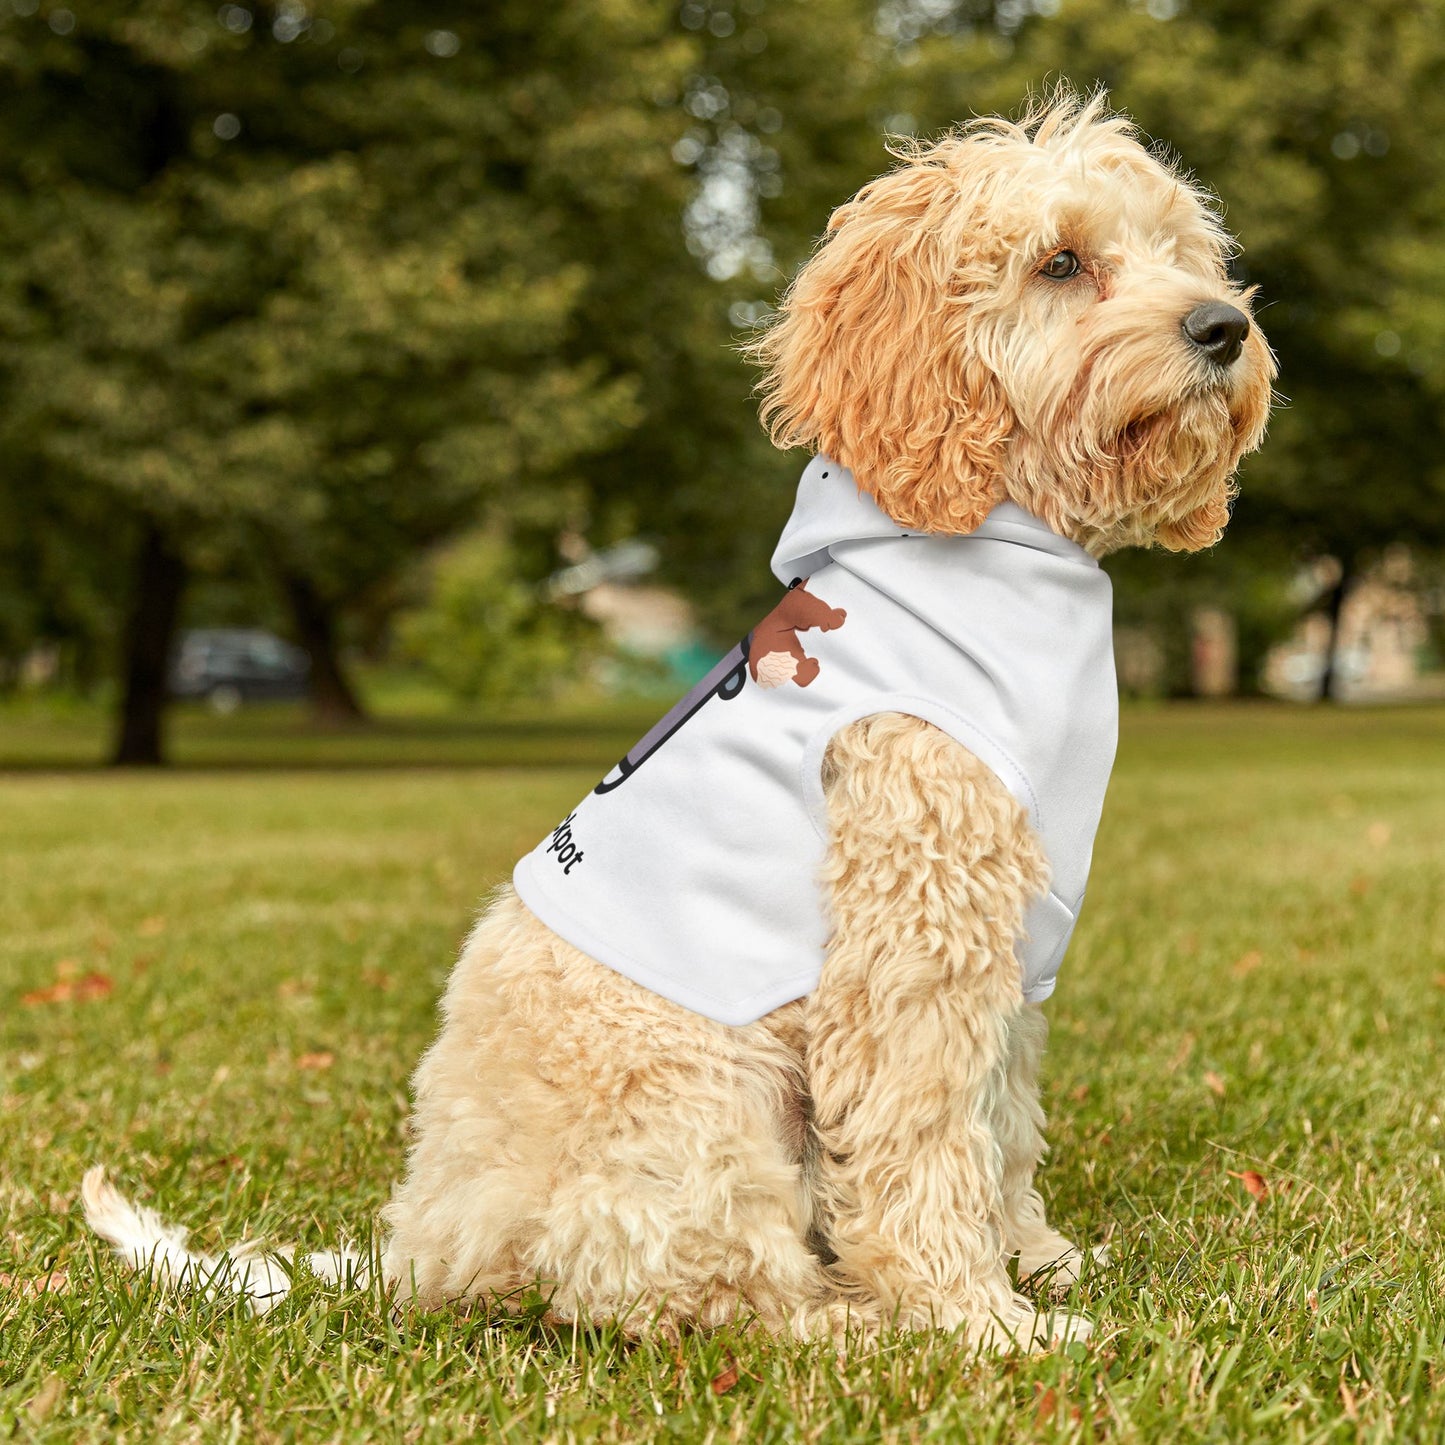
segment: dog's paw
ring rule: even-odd
[[[1087,1340],[1092,1332],[1093,1324],[1086,1316],[1060,1311],[1041,1311],[1031,1299],[1015,1295],[1005,1310],[994,1315],[983,1328],[971,1332],[970,1338],[982,1350],[996,1352],[1040,1352]]]
[[[1065,1246],[1062,1250],[1020,1252],[1018,1270],[1019,1283],[1059,1293],[1067,1292],[1079,1279],[1085,1268],[1086,1260],[1090,1260],[1096,1265],[1106,1264],[1110,1258],[1108,1245],[1096,1245],[1086,1253],[1060,1238],[1059,1243]]]

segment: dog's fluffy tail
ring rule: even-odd
[[[105,1166],[97,1164],[85,1173],[81,1193],[85,1218],[92,1231],[108,1242],[128,1265],[170,1286],[201,1291],[207,1298],[229,1295],[243,1297],[255,1314],[265,1314],[285,1297],[291,1286],[294,1249],[290,1247],[268,1250],[253,1242],[214,1256],[194,1253],[187,1248],[187,1230],[167,1223],[153,1210],[132,1204],[107,1180]],[[354,1250],[344,1248],[305,1256],[311,1272],[331,1283],[365,1284],[370,1274],[369,1261]]]

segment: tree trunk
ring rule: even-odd
[[[157,526],[148,523],[137,556],[131,610],[125,631],[123,693],[117,738],[111,761],[118,766],[156,766],[164,763],[162,729],[168,694],[168,668],[187,571],[186,564]]]
[[[287,571],[282,579],[299,643],[309,655],[311,663],[309,685],[312,707],[316,720],[331,727],[366,721],[366,714],[342,667],[337,648],[333,610],[305,576]]]
[[[1343,555],[1340,559],[1340,575],[1329,596],[1326,611],[1329,628],[1320,685],[1319,702],[1337,701],[1339,683],[1337,656],[1340,639],[1340,624],[1346,595],[1354,580],[1354,558]]]

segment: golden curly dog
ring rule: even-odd
[[[1045,859],[1020,805],[991,769],[948,735],[908,715],[870,715],[835,734],[823,768],[830,834],[821,884],[833,930],[816,990],[744,1027],[721,1025],[658,996],[558,939],[504,887],[472,933],[444,996],[442,1032],[417,1068],[409,1171],[386,1210],[385,1277],[399,1294],[422,1303],[513,1298],[541,1283],[557,1319],[617,1317],[635,1331],[675,1332],[749,1317],[768,1331],[836,1338],[898,1326],[960,1328],[975,1346],[1032,1347],[1087,1334],[1087,1320],[1043,1313],[1013,1290],[1006,1265],[1074,1278],[1080,1253],[1048,1224],[1033,1176],[1045,1147],[1037,1083],[1045,1019],[1022,999],[1015,943],[1027,905],[1047,887]],[[764,368],[763,414],[775,442],[836,458],[901,528],[967,534],[1006,498],[1097,556],[1128,544],[1191,550],[1213,545],[1227,523],[1235,466],[1263,438],[1274,361],[1225,265],[1231,246],[1213,204],[1104,105],[1057,94],[1019,121],[980,119],[931,144],[908,144],[897,166],[840,208],[752,353]],[[95,1169],[85,1181],[90,1223],[130,1258],[178,1279],[207,1270],[265,1307],[286,1284],[268,1260],[202,1260],[148,1211],[131,1209]],[[907,925],[927,919],[925,956],[894,946]]]

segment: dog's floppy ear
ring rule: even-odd
[[[828,234],[791,284],[775,320],[747,350],[766,370],[760,386],[763,419],[776,446],[808,446],[846,466],[886,513],[902,526],[932,532],[966,533],[975,529],[1004,495],[1001,456],[1014,422],[999,384],[980,353],[967,286],[968,242],[959,232],[964,181],[956,162],[967,141],[950,140],[911,157],[906,164],[868,185],[833,215]]]

